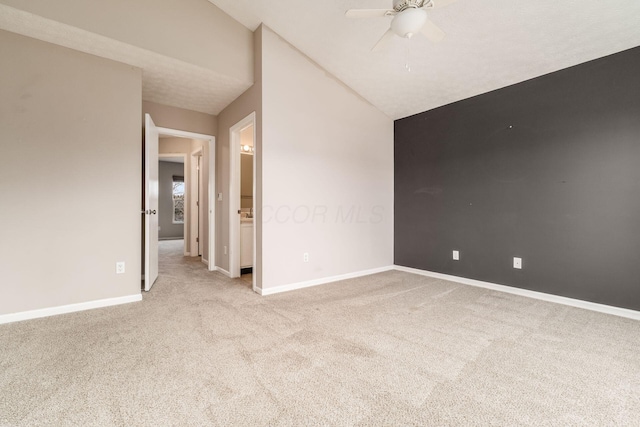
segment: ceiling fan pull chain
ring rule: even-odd
[[[410,57],[410,53],[411,39],[410,37],[407,41],[406,56],[405,67],[406,71],[410,73],[411,72]]]

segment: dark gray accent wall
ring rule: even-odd
[[[159,161],[159,204],[158,221],[160,229],[159,234],[159,239],[180,239],[184,238],[184,224],[173,224],[173,176],[184,176],[184,164],[164,161]]]
[[[640,47],[396,121],[395,126],[395,264],[621,307],[640,310]],[[513,257],[523,257],[523,270],[512,268]],[[460,250],[460,261],[452,260],[452,250]]]

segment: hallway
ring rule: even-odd
[[[200,257],[194,257],[184,256],[184,240],[164,240],[159,242],[158,248],[159,256],[159,275],[157,280],[149,293],[143,293],[144,298],[163,288],[162,292],[168,289],[178,289],[184,286],[190,286],[198,284],[212,286],[219,286],[224,282],[230,285],[243,286],[253,293],[251,289],[251,282],[247,283],[246,280],[235,279],[231,279],[218,272],[212,271],[208,271],[207,265],[202,262]]]

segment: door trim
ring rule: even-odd
[[[189,214],[190,234],[189,238],[190,244],[190,253],[192,257],[198,257],[200,244],[197,240],[200,235],[201,221],[205,220],[201,214],[203,210],[200,205],[201,197],[201,184],[200,180],[201,174],[201,166],[198,158],[203,158],[203,149],[199,148],[190,153],[190,168],[189,172],[190,178],[190,182],[189,193],[193,196],[189,202],[190,206]]]

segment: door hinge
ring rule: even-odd
[[[196,242],[199,243],[199,237],[196,237]]]

